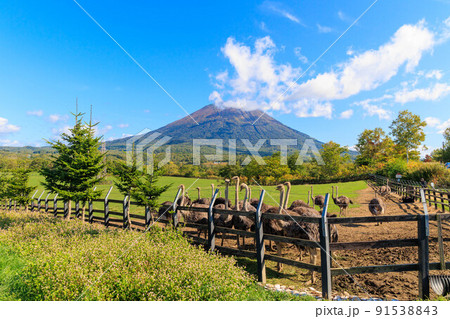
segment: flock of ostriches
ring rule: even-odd
[[[298,199],[294,200],[288,207],[291,188],[291,182],[286,182],[275,187],[280,193],[279,206],[272,206],[262,203],[261,208],[261,214],[284,214],[295,216],[320,217],[321,213],[315,209],[317,205],[322,211],[326,197],[322,195],[313,196],[313,186],[308,193],[308,203]],[[225,179],[225,197],[217,197],[213,207],[217,209],[238,211],[255,212],[260,200],[251,197],[251,190],[247,184],[241,183],[239,176],[235,176],[230,179]],[[262,217],[263,233],[268,234],[289,237],[320,242],[318,224],[314,223],[269,219]],[[213,218],[215,226],[246,231],[254,231],[255,222],[253,217],[229,215],[216,213]],[[177,206],[209,208],[212,198],[201,198],[201,188],[197,186],[198,198],[192,201],[187,194],[184,185],[180,185],[181,194]],[[193,210],[180,210],[178,211],[185,223],[208,224],[207,213]],[[349,205],[354,203],[347,196],[338,196],[338,187],[332,186],[332,200],[340,209],[340,215],[346,215]],[[375,197],[369,204],[369,210],[374,215],[384,214],[384,201],[378,197],[376,190]],[[318,248],[307,247],[296,245],[300,253],[299,260],[303,260],[303,252],[308,250],[311,263],[316,264],[318,253]],[[231,180],[235,182],[235,191],[234,206],[228,197]],[[332,224],[330,236],[332,242],[338,242],[338,231],[336,226]],[[383,197],[391,192],[388,186],[384,186],[377,190]],[[282,255],[283,242],[276,242],[276,248],[278,257]],[[160,218],[167,218],[167,208],[161,207],[159,211]],[[245,191],[244,200],[239,200],[239,191]],[[238,248],[241,249],[239,234],[236,238]],[[315,274],[311,271],[311,282],[315,283]],[[282,271],[282,263],[277,263],[277,270]],[[165,206],[172,205],[172,202],[168,201],[161,205]],[[223,247],[224,233],[221,233],[221,244]],[[268,249],[273,250],[272,244],[270,240]],[[327,213],[328,218],[338,216]],[[242,243],[245,248],[245,237],[242,237]],[[214,184],[211,184],[212,191],[214,194]],[[310,198],[312,203],[310,206]]]

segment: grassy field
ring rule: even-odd
[[[191,199],[197,199],[197,187],[201,187],[201,197],[211,197],[212,190],[211,187],[212,182],[216,187],[218,186],[222,191],[220,196],[224,196],[224,184],[223,180],[216,180],[165,176],[160,178],[159,184],[171,184],[171,188],[161,196],[161,202],[168,201],[173,201],[176,194],[177,189],[180,184],[184,184]],[[366,182],[362,181],[333,184],[324,184],[314,185],[314,195],[329,193],[331,194],[331,185],[339,186],[339,195],[345,195],[352,199],[357,198],[357,192],[367,187]],[[308,192],[311,188],[311,185],[293,185],[291,191],[290,198],[290,202],[296,199],[301,199],[307,202]],[[264,202],[273,205],[277,205],[279,198],[279,192],[275,190],[275,186],[264,186],[266,193]],[[38,191],[37,197],[41,194],[44,189],[41,184],[43,177],[37,173],[30,174],[30,185],[37,187]],[[108,176],[105,184],[97,186],[102,190],[104,196],[108,192],[109,188],[114,185],[113,178]],[[252,194],[252,198],[258,198],[261,188],[257,185],[251,185]],[[114,186],[109,199],[123,199],[123,197]],[[329,212],[339,212],[339,208],[330,201]],[[235,186],[230,184],[230,197],[233,201],[235,194]],[[244,198],[245,193],[243,191],[238,194],[240,199]],[[135,212],[139,213],[144,210],[135,207]],[[121,211],[119,207],[111,207],[111,209]],[[358,207],[356,203],[350,207]]]

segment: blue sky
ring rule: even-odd
[[[94,108],[94,118],[100,122],[99,131],[107,140],[140,132],[143,128],[155,129],[187,115],[179,105],[190,113],[212,102],[225,106],[236,106],[247,109],[261,108],[282,122],[323,141],[333,140],[344,145],[353,146],[359,134],[366,128],[381,127],[386,130],[398,111],[408,109],[428,121],[426,145],[432,149],[442,144],[441,131],[450,125],[450,0],[379,0],[344,34],[346,30],[374,1],[293,0],[289,1],[91,1],[81,0],[77,2],[180,104],[175,103],[74,1],[45,1],[2,1],[0,5],[0,145],[45,145],[43,138],[53,138],[73,123],[69,113],[74,111],[77,96],[80,110],[87,112],[91,103]]]

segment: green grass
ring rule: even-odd
[[[106,229],[100,225],[92,225],[75,220],[67,222],[44,214],[17,212],[0,212],[0,300],[310,300],[310,297],[300,297],[266,290],[256,284],[253,277],[238,266],[233,258],[206,252],[200,247],[194,246],[178,232],[168,229],[164,231],[156,227],[146,234],[130,231]]]
[[[184,184],[188,190],[189,196],[193,199],[197,199],[197,192],[196,187],[201,187],[201,197],[211,197],[211,182],[222,189],[221,196],[224,196],[224,184],[223,180],[216,180],[165,176],[160,178],[159,184],[171,184],[171,187],[161,197],[160,202],[169,201],[173,201],[179,185]],[[339,195],[345,195],[354,200],[357,196],[357,192],[367,187],[366,181],[358,181],[352,182],[332,184],[320,184],[314,185],[314,195],[329,193],[331,194],[331,185],[339,186]],[[289,201],[291,202],[296,199],[301,199],[307,202],[308,196],[308,191],[311,190],[311,185],[293,185],[292,187]],[[266,191],[264,202],[271,205],[277,205],[279,198],[279,192],[275,190],[275,186],[262,186]],[[38,192],[37,197],[41,194],[43,190],[41,183],[43,181],[43,177],[37,173],[32,173],[30,176],[30,186],[37,186]],[[103,190],[103,196],[105,196],[111,186],[113,186],[113,178],[109,176],[106,178],[107,184],[98,185],[98,189]],[[109,199],[123,199],[123,197],[114,186]],[[259,186],[255,185],[251,185],[252,194],[252,198],[257,198],[261,190]],[[331,201],[329,207],[329,212],[339,212],[339,208]],[[233,201],[235,194],[235,188],[233,184],[230,188],[230,197]],[[134,208],[132,213],[142,213],[144,209]],[[121,207],[117,205],[111,207],[112,210],[121,211]],[[244,192],[239,192],[239,198],[243,199],[245,194]],[[101,204],[97,204],[95,208],[101,208]],[[358,203],[349,207],[358,207]],[[46,194],[42,195],[44,199]]]

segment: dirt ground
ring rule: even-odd
[[[340,295],[348,294],[366,298],[371,296],[385,299],[414,300],[418,298],[418,272],[412,272],[353,275],[355,276],[342,275],[333,277],[333,295]],[[333,268],[377,265],[417,263],[418,259],[417,247],[407,247],[405,248],[392,248],[348,251],[346,250],[336,251],[333,263]],[[417,238],[417,222],[392,222],[379,224],[347,224],[338,226],[339,242],[370,241],[393,239],[400,239]],[[298,288],[313,287],[320,291],[321,287],[320,274],[318,274],[316,283],[311,285],[308,271],[285,265],[281,273],[277,271],[275,262],[266,261],[268,282]],[[394,194],[386,202],[386,210],[385,215],[423,214],[423,207],[421,203],[403,204],[398,196]],[[374,191],[369,187],[359,192],[358,198],[352,200],[359,203],[360,207],[349,210],[346,217],[371,216],[367,205],[374,196]],[[433,220],[430,224],[430,262],[439,262],[437,238],[437,223]],[[446,260],[450,254],[450,225],[447,220],[443,225],[443,232]],[[283,257],[297,260],[299,253],[295,246],[291,245],[283,249]],[[237,258],[239,264],[245,267],[249,272],[255,272],[256,265],[252,260],[245,258]],[[230,234],[225,239],[224,246],[237,248],[235,236]],[[247,239],[245,249],[254,251],[253,239]],[[441,210],[428,206],[429,214],[441,212]],[[219,233],[215,243],[220,246],[221,236]],[[277,254],[270,251],[266,242],[266,253]],[[431,274],[446,273],[439,271],[431,271]],[[309,256],[302,260],[309,263]],[[431,290],[431,299],[436,297]]]

